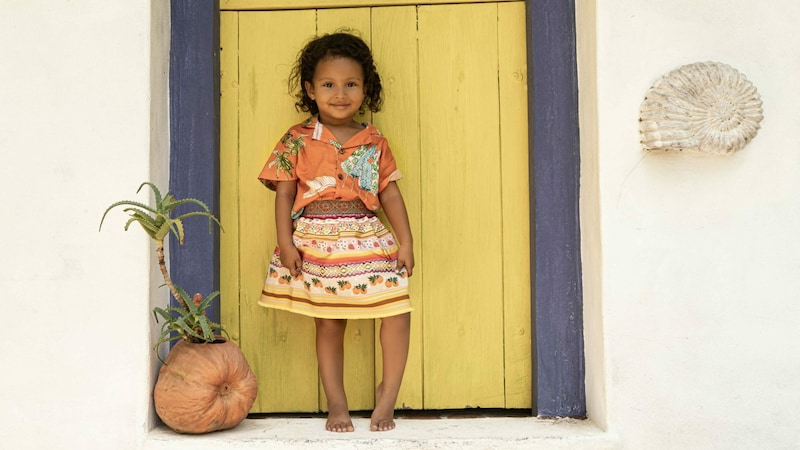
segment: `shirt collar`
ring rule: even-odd
[[[361,130],[348,141],[346,147],[360,146],[372,143],[372,137],[381,135],[375,126],[368,122],[363,122],[364,128]],[[314,130],[312,133],[312,139],[317,140],[324,140],[323,136],[325,128],[324,125],[320,123],[317,115],[308,118],[303,124],[304,128],[309,128]],[[326,133],[330,134],[329,129]]]

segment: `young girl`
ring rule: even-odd
[[[404,202],[395,181],[402,177],[386,140],[372,124],[355,122],[354,116],[365,107],[376,113],[381,107],[381,82],[368,47],[361,39],[347,33],[336,33],[313,39],[301,51],[290,78],[298,100],[295,106],[313,116],[289,129],[276,146],[259,176],[263,184],[276,192],[275,211],[278,245],[273,255],[260,301],[261,305],[315,317],[316,347],[319,369],[329,408],[326,430],[338,432],[353,431],[343,380],[343,341],[347,319],[381,318],[380,341],[383,354],[383,378],[376,390],[376,402],[369,427],[373,432],[394,429],[394,409],[408,355],[411,305],[408,294],[408,279],[414,268],[413,242]],[[381,207],[397,235],[395,237],[375,215]]]

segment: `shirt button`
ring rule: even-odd
[[[339,180],[343,180],[343,176],[342,174],[338,174],[337,176]]]

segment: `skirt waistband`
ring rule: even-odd
[[[314,201],[305,206],[302,216],[332,216],[355,215],[363,216],[364,215],[375,215],[375,213],[367,208],[362,201],[358,200],[341,201],[333,200],[320,200]]]

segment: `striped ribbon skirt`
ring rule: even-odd
[[[396,266],[398,246],[395,238],[374,213],[368,210],[360,200],[350,201],[317,201],[307,205],[302,216],[294,220],[293,241],[302,258],[301,274],[295,277],[281,265],[279,248],[273,253],[259,305],[320,318],[342,319],[379,318],[405,313],[413,310],[408,293],[408,282],[405,272],[397,273]]]

